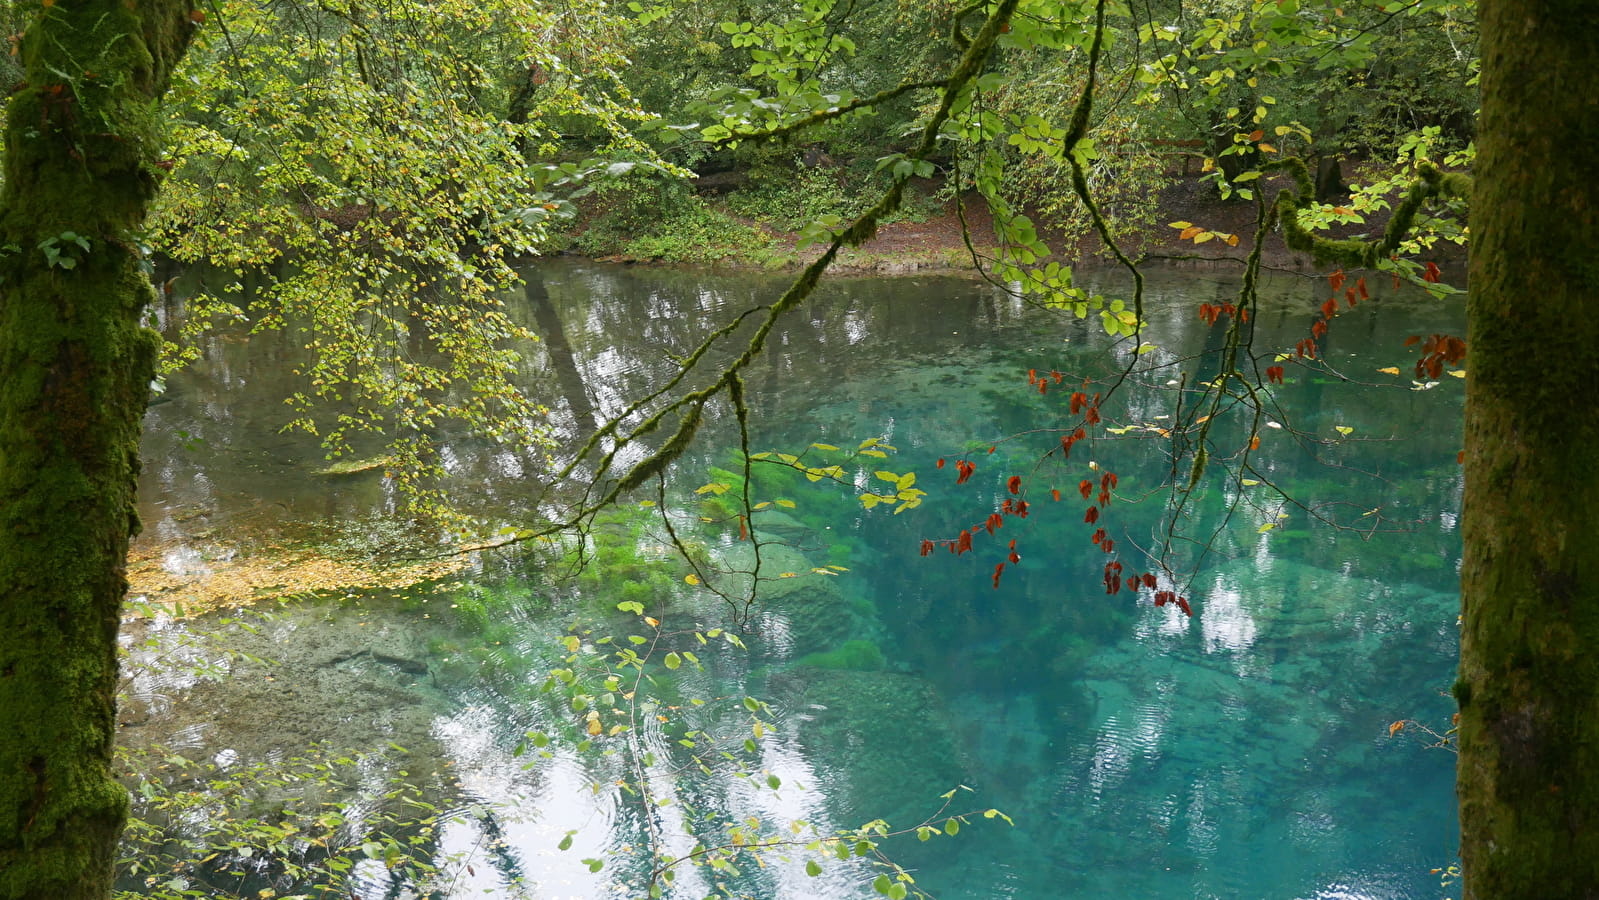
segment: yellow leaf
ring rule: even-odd
[[[1380,373],[1393,375],[1397,375],[1401,374],[1399,367],[1386,367],[1378,370]]]
[[[649,626],[654,627],[659,627],[659,622],[656,618],[647,616],[643,619]]]
[[[1351,427],[1347,426],[1335,426],[1334,430],[1342,435],[1347,436],[1355,430]]]
[[[1190,226],[1180,231],[1179,240],[1188,240],[1193,238],[1202,233],[1204,229],[1198,226]]]
[[[684,580],[687,584],[694,585],[700,584],[700,580],[697,575],[692,573],[685,576]]]
[[[1403,730],[1406,724],[1405,720],[1401,720],[1391,723],[1388,730],[1390,736],[1392,736]]]
[[[602,731],[603,727],[597,718],[589,721],[587,725],[586,730],[589,735],[599,735]]]
[[[1461,378],[1466,378],[1466,370],[1451,370],[1448,374],[1454,377]]]
[[[1225,239],[1226,243],[1230,246],[1236,247],[1240,241],[1238,234],[1228,234]]]
[[[792,509],[796,507],[795,501],[779,498],[775,502],[779,507]]]
[[[784,572],[779,575],[780,578],[790,578],[797,577],[799,573],[793,572]]]

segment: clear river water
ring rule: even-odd
[[[263,611],[129,619],[123,742],[230,768],[289,759],[316,745],[368,754],[342,803],[351,819],[377,815],[386,780],[401,770],[457,813],[428,840],[454,867],[422,897],[589,898],[639,895],[644,816],[657,816],[675,853],[690,850],[677,809],[844,829],[880,817],[896,827],[997,807],[1015,823],[974,815],[956,837],[890,840],[888,853],[936,898],[1234,898],[1396,900],[1447,896],[1436,871],[1454,861],[1453,755],[1428,733],[1448,730],[1456,643],[1461,379],[1416,384],[1406,336],[1462,332],[1461,306],[1372,280],[1372,298],[1333,321],[1320,367],[1286,363],[1248,484],[1227,476],[1221,452],[1183,512],[1171,562],[1193,617],[1124,592],[1107,597],[1078,482],[1116,470],[1118,495],[1101,520],[1130,571],[1143,571],[1169,520],[1167,439],[1178,386],[1213,377],[1220,332],[1196,315],[1199,304],[1229,301],[1236,285],[1226,270],[1154,270],[1142,368],[1105,404],[1103,429],[1064,462],[1055,454],[1072,384],[1109,377],[1133,357],[1092,322],[1024,305],[975,280],[926,276],[833,279],[781,327],[750,373],[752,448],[833,459],[815,443],[852,450],[873,437],[894,448],[887,458],[845,461],[842,484],[780,472],[756,481],[757,499],[785,499],[753,519],[772,574],[743,629],[748,647],[700,647],[704,668],[651,666],[661,700],[639,735],[649,763],[576,749],[586,718],[540,692],[575,620],[621,636],[645,627],[614,603],[638,599],[672,631],[729,625],[728,608],[689,585],[651,510],[631,506],[595,532],[591,568],[570,578],[546,555],[506,551],[449,557],[425,590],[363,580],[351,558],[394,555],[408,531],[383,466],[332,475],[314,437],[282,432],[297,353],[292,337],[217,333],[150,411],[134,582],[150,600],[294,596]],[[529,382],[543,384],[563,440],[665,379],[710,328],[783,289],[781,277],[620,267],[555,260],[529,271],[550,302],[511,298],[531,328],[558,318],[566,339],[525,348]],[[512,527],[534,515],[547,465],[538,455],[446,433],[436,437],[463,510]],[[706,484],[726,483],[737,445],[730,412],[716,407],[690,459],[675,468],[668,503],[716,568],[749,553]],[[871,898],[877,870],[856,859],[806,873],[804,852],[773,853],[738,876],[686,868],[666,896],[703,897],[723,882],[734,895],[768,898]],[[1326,279],[1278,274],[1265,282],[1254,344],[1261,353],[1295,346],[1330,292]],[[770,733],[740,759],[757,778],[730,777],[732,762],[683,767],[683,722],[748,732],[745,695],[768,701]],[[921,553],[922,541],[952,539],[1007,500],[1011,476],[1021,476],[1032,514],[976,539],[971,554]],[[914,510],[866,509],[854,494],[885,487],[874,472],[915,473],[926,500]],[[413,897],[416,886],[367,859],[342,888],[363,899]],[[615,783],[642,769],[661,805],[652,809]],[[211,891],[293,888],[263,869],[256,882],[214,882]],[[1240,446],[1243,426],[1229,418],[1214,433],[1218,446]],[[1126,282],[1110,274],[1083,282],[1114,297]],[[1042,396],[1027,372],[1064,372]],[[1013,537],[1019,559],[992,581]],[[973,477],[959,485],[954,460],[975,462]],[[940,795],[965,784],[942,816]],[[539,754],[527,735],[554,737]]]

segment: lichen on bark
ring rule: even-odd
[[[159,99],[196,26],[187,0],[127,3],[122,0],[58,0],[39,9],[18,46],[26,79],[11,99],[5,129],[4,187],[0,195],[0,735],[0,899],[71,900],[106,897],[127,800],[109,771],[115,722],[116,642],[128,539],[136,528],[133,504],[140,427],[158,342],[139,322],[152,295],[135,238],[157,189]]]

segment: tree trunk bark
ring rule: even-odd
[[[1482,106],[1473,202],[1469,313],[1461,669],[1455,692],[1460,706],[1458,774],[1465,898],[1479,900],[1556,900],[1599,897],[1599,295],[1599,93],[1599,5],[1587,0],[1481,0]]]
[[[12,97],[5,129],[4,187],[0,197],[0,900],[104,900],[110,891],[115,850],[126,812],[125,794],[110,773],[117,677],[116,642],[128,541],[136,526],[133,504],[140,426],[157,351],[157,337],[139,324],[152,292],[136,241],[160,175],[158,100],[195,27],[188,0],[60,0],[40,8],[20,44],[26,80]]]

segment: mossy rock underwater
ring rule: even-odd
[[[878,641],[885,635],[874,604],[849,590],[839,576],[816,574],[817,565],[795,547],[771,543],[761,548],[761,575],[753,623],[757,643],[752,649],[790,658],[832,652],[852,641]],[[719,585],[723,590],[738,596],[749,588],[749,571],[753,568],[754,553],[747,543],[731,548],[722,564],[730,572]]]
[[[920,677],[897,673],[856,671],[804,666],[773,676],[768,686],[776,706],[805,711],[788,724],[808,758],[829,760],[822,786],[839,825],[853,825],[881,817],[897,828],[916,825],[939,809],[944,793],[973,781],[950,737],[954,726],[932,685]]]
[[[794,666],[807,666],[826,669],[858,671],[882,671],[886,666],[886,660],[878,645],[872,641],[855,639],[847,641],[842,645],[830,651],[808,654],[794,661]]]

